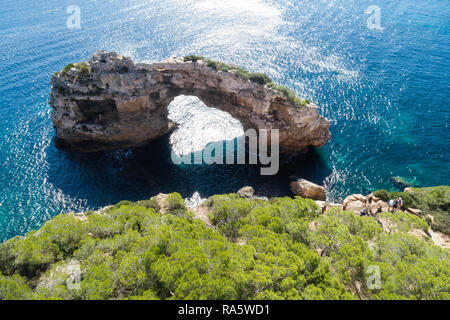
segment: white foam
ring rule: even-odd
[[[206,199],[202,198],[199,193],[200,192],[195,191],[191,198],[189,198],[185,199],[185,203],[188,208],[194,208],[198,206],[203,203]]]

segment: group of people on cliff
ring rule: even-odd
[[[403,206],[403,199],[400,197],[399,197],[395,199],[390,199],[388,205],[389,203],[389,211],[392,212],[396,209],[400,211]]]
[[[388,212],[395,212],[395,210],[400,210],[403,206],[403,198],[399,197],[395,199],[390,199],[388,203]],[[372,205],[371,205],[374,199],[373,198],[373,194],[368,194],[366,197],[366,207],[361,213],[361,215],[373,215],[372,209]],[[382,212],[382,207],[383,206],[379,205],[377,210],[374,214],[378,214]]]

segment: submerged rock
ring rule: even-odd
[[[402,189],[407,188],[413,187],[415,186],[415,182],[410,179],[398,176],[394,176],[396,177],[391,177],[391,180],[395,186],[402,190]]]
[[[319,200],[324,201],[326,198],[326,189],[323,187],[313,183],[304,179],[298,179],[297,181],[291,182],[290,186],[293,193],[304,198],[307,198],[315,200]]]
[[[207,105],[228,112],[242,123],[244,129],[279,129],[280,139],[280,153],[292,154],[305,151],[310,146],[322,146],[330,139],[329,122],[318,113],[317,106],[306,101],[304,106],[295,104],[281,92],[266,85],[243,78],[237,70],[222,71],[212,67],[206,61],[187,61],[177,58],[155,63],[142,63],[136,64],[130,59],[112,52],[100,52],[94,54],[88,62],[69,66],[61,73],[56,73],[51,79],[52,89],[49,102],[53,109],[52,121],[57,131],[57,146],[89,151],[139,146],[170,132],[176,126],[168,120],[168,106],[178,95],[191,95],[196,96]]]

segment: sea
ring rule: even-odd
[[[243,186],[251,185],[260,196],[292,196],[288,185],[293,179],[304,178],[327,187],[328,201],[338,201],[353,193],[367,193],[378,189],[401,190],[405,184],[420,187],[450,184],[450,108],[450,2],[446,0],[295,0],[38,0],[0,0],[0,241],[37,229],[57,214],[93,210],[122,201],[147,199],[159,193],[179,192],[188,199],[195,193],[203,198],[216,194],[235,192]],[[56,148],[49,103],[50,81],[52,74],[72,62],[86,61],[98,50],[116,51],[138,62],[154,62],[173,57],[195,54],[237,65],[251,71],[267,73],[275,82],[289,87],[300,96],[316,103],[322,115],[330,121],[331,140],[322,148],[313,148],[307,153],[283,163],[276,176],[261,176],[258,165],[175,165],[171,159],[172,151],[181,154],[201,151],[210,142],[234,139],[244,134],[241,124],[227,113],[208,107],[194,96],[178,96],[169,107],[171,119],[180,124],[175,132],[136,149],[108,151],[88,154]],[[400,185],[394,177],[400,177],[405,183]]]

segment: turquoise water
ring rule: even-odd
[[[400,176],[419,186],[450,184],[449,82],[450,68],[450,1],[422,0],[376,1],[381,10],[381,30],[368,29],[365,11],[372,1],[328,1],[198,0],[134,1],[50,0],[46,1],[1,0],[0,8],[0,241],[38,227],[58,213],[98,208],[124,199],[139,200],[163,192],[178,191],[188,198],[197,190],[204,198],[214,193],[232,192],[247,184],[252,184],[261,195],[289,195],[288,183],[290,178],[303,177],[327,185],[329,199],[340,199],[348,194],[381,188],[395,189],[391,177]],[[137,61],[152,61],[195,53],[240,65],[250,70],[265,72],[278,82],[291,87],[301,95],[317,103],[322,114],[331,120],[332,139],[326,146],[284,166],[277,177],[260,177],[256,166],[175,166],[170,161],[170,149],[197,144],[209,129],[216,128],[215,137],[240,131],[240,126],[226,115],[214,113],[190,98],[185,98],[184,105],[191,105],[190,112],[173,106],[171,112],[177,119],[185,119],[184,134],[163,138],[139,149],[85,155],[55,148],[53,142],[55,133],[51,123],[48,102],[50,76],[70,62],[87,60],[98,49],[113,50],[131,57]],[[73,3],[81,7],[81,30],[68,30],[66,8]]]

